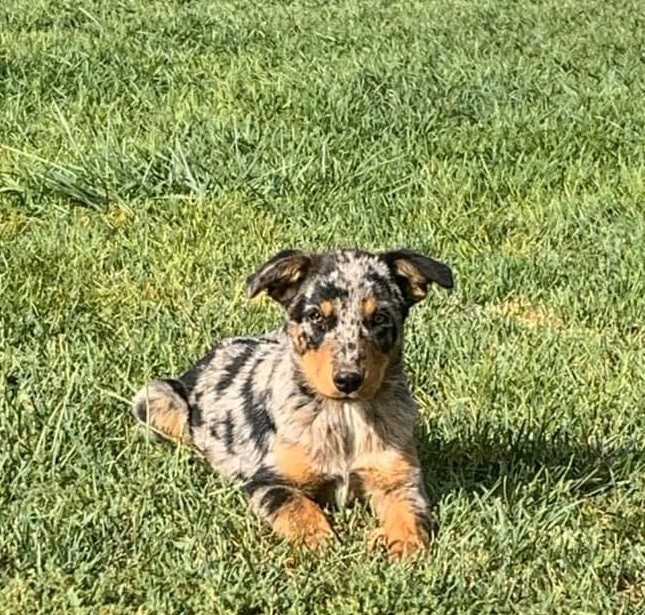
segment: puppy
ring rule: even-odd
[[[277,331],[265,335],[227,339],[215,345],[208,354],[177,379],[155,380],[143,388],[133,400],[133,414],[153,432],[194,445],[218,473],[238,481],[252,507],[280,536],[319,549],[334,533],[323,508],[328,505],[343,505],[357,497],[369,499],[380,523],[375,536],[395,558],[427,547],[435,524],[427,500],[413,434],[417,410],[402,369],[404,323],[411,307],[424,298],[431,283],[450,289],[454,281],[449,266],[419,253],[404,249],[381,253],[342,249],[321,254],[291,249],[276,254],[247,279],[248,294],[253,297],[264,291],[284,308],[288,322]]]

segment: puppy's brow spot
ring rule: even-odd
[[[368,319],[372,317],[376,312],[379,306],[378,300],[373,295],[363,301],[363,313],[364,317]]]
[[[323,315],[328,318],[328,317],[332,315],[334,307],[332,301],[328,300],[323,300],[320,304],[320,309]]]

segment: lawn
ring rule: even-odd
[[[487,0],[343,1],[3,0],[0,14],[0,613],[38,613],[645,613],[645,4],[634,0]],[[150,443],[134,426],[127,403],[136,388],[154,375],[177,375],[221,336],[271,329],[282,316],[267,300],[246,301],[243,279],[264,258],[287,245],[317,249],[356,244],[373,250],[404,245],[433,254],[452,265],[457,283],[453,293],[434,291],[409,320],[406,362],[421,413],[417,433],[430,495],[438,507],[441,531],[429,555],[409,565],[393,564],[365,547],[374,519],[361,506],[335,516],[343,542],[320,557],[278,542],[248,511],[238,490],[213,474],[184,448]]]

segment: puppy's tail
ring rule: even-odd
[[[188,421],[189,417],[189,407],[186,390],[179,380],[155,380],[142,388],[133,399],[132,406],[132,411],[136,419],[141,422],[154,437],[190,444],[191,440]]]

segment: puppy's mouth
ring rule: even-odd
[[[362,386],[358,389],[350,392],[344,392],[336,389],[332,395],[327,395],[326,397],[339,401],[360,401],[372,399],[377,392],[371,390],[371,388],[367,386]]]
[[[346,393],[339,392],[337,397],[334,398],[344,401],[353,401],[360,400],[361,396],[358,392]]]
[[[360,390],[347,393],[337,390],[333,390],[335,391],[329,392],[315,391],[320,398],[343,402],[348,401],[359,401],[365,399]]]

